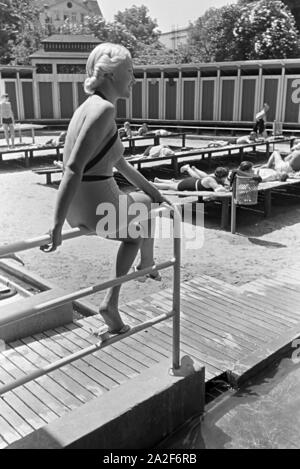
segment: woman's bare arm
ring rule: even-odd
[[[135,186],[150,196],[153,201],[160,203],[166,200],[156,187],[150,182],[138,171],[129,163],[128,163],[123,156],[117,163],[116,166],[117,170],[123,175]]]

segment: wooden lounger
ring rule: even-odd
[[[210,200],[215,200],[221,203],[222,210],[221,211],[221,228],[226,229],[229,223],[229,209],[231,203],[232,209],[232,215],[231,232],[235,233],[236,228],[235,213],[237,205],[244,205],[242,204],[237,204],[233,196],[233,192],[226,191],[222,192],[204,191],[185,191],[161,190],[162,193],[170,196],[175,195],[181,197],[189,197],[193,196],[198,199],[201,198],[203,203],[208,196]],[[260,183],[257,188],[258,192],[264,194],[264,207],[263,212],[265,217],[270,216],[272,205],[272,191],[273,191],[279,188],[291,186],[296,184],[300,184],[300,178],[290,178],[283,182],[276,181]]]
[[[62,168],[60,168],[56,166],[49,168],[39,169],[33,170],[33,172],[39,175],[46,175],[46,184],[52,184],[52,174],[62,173]]]

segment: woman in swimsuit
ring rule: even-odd
[[[278,171],[282,172],[291,173],[300,171],[300,149],[293,147],[292,151],[290,154],[283,158],[279,152],[275,150],[270,157],[266,166],[268,168],[272,168]]]
[[[133,222],[137,215],[132,204],[138,203],[147,209],[147,216],[151,208],[151,203],[169,203],[152,184],[127,162],[123,156],[124,148],[120,140],[115,122],[115,104],[118,98],[129,98],[134,79],[132,60],[128,50],[120,45],[105,43],[97,46],[91,53],[87,62],[87,77],[85,81],[85,90],[90,96],[74,113],[68,129],[63,157],[64,169],[63,178],[59,188],[55,210],[53,227],[50,231],[52,244],[41,247],[46,252],[54,251],[62,242],[62,229],[65,218],[72,227],[81,226],[98,235],[121,242],[117,257],[114,275],[119,277],[127,274],[139,250],[141,256],[137,269],[141,269],[154,265],[153,250],[153,220],[147,220],[138,224],[140,234],[136,236],[129,235],[128,225]],[[99,311],[102,315],[111,333],[124,333],[130,328],[124,325],[118,309],[120,285],[108,291]],[[113,167],[117,168],[132,184],[144,192],[132,192],[128,195],[121,192],[113,177]],[[107,207],[112,207],[115,212],[115,225],[112,232],[105,231],[103,222],[107,213]],[[159,273],[154,271],[151,278],[159,277]]]
[[[190,165],[185,165],[181,168],[181,172],[188,172],[189,177],[183,179],[179,181],[155,178],[154,183],[157,188],[161,190],[189,191],[213,191],[217,192],[226,190],[226,184],[228,184],[228,179],[229,169],[221,167],[217,167],[213,175],[209,175],[193,166],[193,167],[188,166]]]

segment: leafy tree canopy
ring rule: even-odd
[[[240,14],[233,32],[235,37],[237,54],[237,58],[241,60],[260,59],[287,58],[296,57],[299,51],[298,44],[298,31],[296,27],[295,20],[289,9],[282,1],[266,0],[247,3],[241,10]]]
[[[149,9],[144,5],[138,7],[134,5],[130,8],[127,8],[123,11],[119,11],[114,17],[116,22],[123,24],[132,35],[139,41],[145,44],[151,44],[157,40],[159,35],[157,28],[158,27],[156,19],[152,19],[149,15]]]

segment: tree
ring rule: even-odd
[[[298,30],[300,29],[300,5],[299,0],[282,0],[283,3],[289,8],[295,19]],[[243,5],[251,3],[258,0],[239,0],[239,3]]]
[[[192,54],[194,61],[199,62],[233,60],[235,55],[235,39],[233,35],[233,31],[238,18],[240,14],[240,8],[236,5],[229,5],[219,8],[211,8],[206,11],[204,15],[191,24],[188,41],[188,45],[193,49]]]
[[[247,2],[241,9],[240,14],[233,32],[235,37],[236,49],[236,59],[241,60],[259,59],[288,58],[295,57],[299,54],[298,39],[298,32],[295,23],[295,19],[286,5],[282,1],[261,0],[254,2]]]
[[[148,14],[149,10],[145,5],[138,7],[134,5],[130,8],[127,8],[123,11],[118,11],[114,18],[117,23],[123,24],[130,33],[140,42],[147,44],[153,44],[153,42],[157,42],[158,40],[159,33],[157,29],[158,25],[156,19],[152,19]]]
[[[137,46],[136,38],[129,32],[123,24],[116,22],[106,22],[100,14],[95,16],[85,16],[83,23],[78,24],[74,23],[67,19],[62,26],[60,31],[62,34],[87,35],[92,35],[97,38],[102,42],[106,42],[119,43],[125,46],[133,54]]]
[[[25,64],[30,63],[29,55],[35,51],[39,46],[40,42],[44,35],[39,19],[39,10],[32,0],[22,0],[22,2],[18,0],[1,0],[0,7],[0,35],[1,63],[20,64]]]

